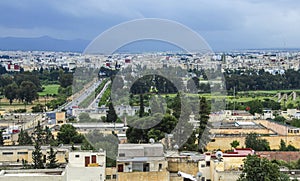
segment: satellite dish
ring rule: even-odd
[[[176,145],[174,145],[174,149],[177,150],[179,149],[179,147],[176,143]]]
[[[223,156],[223,155],[222,151],[217,151],[216,153],[216,157],[217,159],[221,159]]]
[[[152,138],[150,138],[149,141],[152,145],[153,144],[155,143],[155,140]]]

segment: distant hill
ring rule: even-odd
[[[90,41],[81,39],[69,40],[56,39],[48,36],[41,36],[43,37],[30,38],[8,37],[0,38],[0,50],[10,50],[15,51],[19,50],[24,51],[64,51],[79,52],[83,52],[84,50],[90,42]]]
[[[43,37],[30,38],[8,37],[0,38],[0,50],[8,50],[15,51],[19,50],[24,51],[60,51],[67,52],[65,51],[76,52],[83,52],[90,42],[89,40],[76,39],[74,40],[67,40],[57,39],[47,36],[41,36]],[[137,41],[126,45],[120,48],[117,52],[128,53],[156,52],[159,51],[181,51],[180,48],[165,42],[159,41],[148,40],[144,41]]]

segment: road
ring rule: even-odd
[[[75,96],[71,96],[73,97],[73,100],[64,104],[58,108],[50,112],[57,112],[63,109],[67,110],[68,109],[73,107],[77,107],[79,104],[81,102],[87,98],[90,94],[94,94],[95,89],[101,84],[102,80],[100,79],[93,83],[93,82],[88,85],[90,86],[85,87],[85,89],[79,93],[78,92],[75,98]]]
[[[101,91],[93,101],[88,107],[88,109],[93,109],[94,107],[94,109],[98,107],[98,103],[100,99],[110,83],[112,82],[110,81],[108,81],[105,85]]]

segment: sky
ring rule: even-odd
[[[48,36],[60,39],[79,39],[92,40],[104,31],[120,23],[131,20],[142,18],[160,18],[176,21],[192,29],[205,39],[213,49],[231,49],[264,48],[300,48],[300,0],[186,0],[182,1],[172,0],[84,0],[1,0],[0,5],[1,9],[0,14],[0,37],[33,37]]]

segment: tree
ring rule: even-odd
[[[79,117],[79,121],[82,122],[90,122],[91,120],[91,116],[90,118],[89,113],[83,112],[84,113],[80,113]]]
[[[282,116],[276,116],[274,119],[274,121],[283,123],[287,120]]]
[[[197,92],[200,86],[199,83],[199,79],[198,77],[194,77],[190,79],[187,81],[187,89],[191,91],[192,92],[198,93]]]
[[[5,87],[4,88],[4,96],[9,100],[10,106],[13,102],[13,100],[17,98],[17,91],[18,87],[17,87],[16,83],[11,83],[13,84],[10,84]]]
[[[239,146],[239,142],[236,140],[234,140],[234,141],[230,143],[231,147],[235,148]]]
[[[112,102],[109,102],[109,107],[108,105],[109,110],[107,111],[106,122],[116,122],[116,121],[118,117],[114,109]]]
[[[247,148],[251,148],[256,151],[269,151],[270,149],[269,142],[265,139],[260,139],[256,133],[250,133],[250,134],[246,136],[245,140],[245,144]]]
[[[32,152],[33,168],[37,169],[41,169],[44,168],[43,159],[43,155],[41,149],[40,141],[36,138],[35,140],[34,151]]]
[[[30,103],[38,97],[37,90],[38,92],[38,90],[35,84],[30,81],[23,81],[20,86],[19,93],[19,98],[24,101],[26,102],[24,103]]]
[[[45,144],[49,144],[53,145],[53,144],[55,141],[54,137],[51,132],[50,128],[47,126],[46,126],[44,130],[45,138],[44,144],[45,142]]]
[[[209,109],[208,104],[205,97],[201,97],[200,100],[200,111],[199,109],[200,121],[199,132],[198,139],[198,143],[202,142],[200,141],[203,133],[206,127],[207,123],[209,119],[210,110]]]
[[[69,124],[65,124],[63,125],[62,125],[58,133],[57,138],[59,143],[69,144],[74,143],[82,143],[84,138],[85,137],[77,132],[75,127]]]
[[[167,114],[165,114],[162,118],[159,124],[155,125],[154,127],[147,131],[147,134],[148,138],[152,138],[156,141],[160,141],[161,139],[165,137],[165,134],[170,134],[175,127],[178,121],[177,120],[174,116]],[[155,123],[162,115],[161,113],[156,113],[152,116],[154,117],[148,117],[147,120],[149,122],[153,121],[151,122]],[[155,118],[156,116],[156,120]]]
[[[54,152],[53,148],[51,146],[50,149],[49,156],[47,158],[49,162],[48,164],[47,162],[47,168],[57,168],[58,166],[57,162],[56,157],[57,152]]]
[[[238,180],[239,181],[263,181],[261,180],[268,181],[288,181],[289,179],[286,175],[281,173],[279,169],[279,166],[275,163],[273,163],[265,158],[260,158],[256,155],[248,155],[246,159],[244,161],[244,166],[243,171]]]
[[[140,104],[139,117],[143,117],[144,115],[145,110],[144,105],[144,101],[143,94],[140,94],[139,96],[140,100]]]
[[[179,91],[176,95],[176,97],[174,97],[171,107],[171,108],[173,111],[173,116],[178,119],[180,117],[181,111],[181,101],[180,94]]]
[[[126,135],[128,139],[128,142],[131,143],[147,143],[148,141],[148,130],[135,128],[130,126],[129,127],[126,131]]]
[[[94,150],[93,146],[91,145],[89,141],[85,138],[83,141],[83,143],[81,145],[81,150]]]
[[[285,144],[284,140],[281,139],[280,144],[279,152],[280,151],[286,151],[287,146],[286,148],[286,142]]]
[[[73,81],[73,75],[69,73],[63,73],[61,70],[59,77],[60,86],[64,88],[65,88],[72,85]]]
[[[32,107],[32,112],[35,113],[44,112],[45,108],[43,105],[39,104],[37,104],[37,105]]]
[[[253,101],[246,102],[246,107],[247,105],[250,109],[249,112],[254,115],[256,113],[262,113],[263,105],[261,101],[259,100],[251,100]]]
[[[38,123],[34,130],[33,134],[35,142],[39,142],[40,145],[42,145],[46,142],[45,141],[46,134],[42,127],[40,123],[40,121],[38,121]]]
[[[179,149],[179,151],[198,151],[198,145],[196,143],[197,138],[196,135],[196,131],[193,131],[192,135],[188,138],[188,139]]]
[[[286,151],[299,151],[299,149],[298,149],[292,145],[290,144],[289,144],[286,149]]]
[[[31,145],[33,144],[32,139],[29,135],[27,131],[24,131],[22,128],[18,136],[18,144],[21,145]]]

